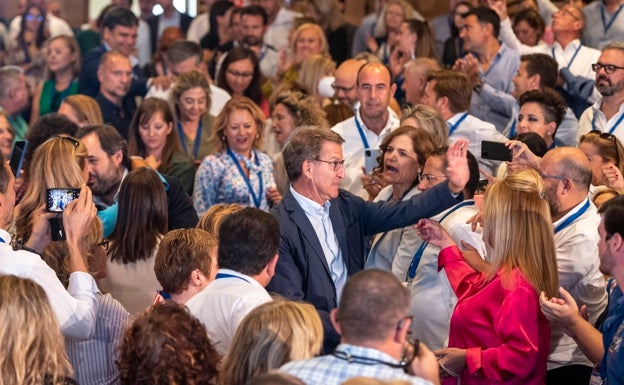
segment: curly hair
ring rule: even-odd
[[[247,111],[252,116],[257,128],[257,136],[254,141],[253,148],[260,150],[263,139],[263,134],[265,126],[265,121],[264,114],[256,104],[250,99],[244,96],[234,97],[227,102],[213,124],[213,130],[209,142],[212,148],[215,148],[217,153],[223,151],[227,148],[227,140],[223,133],[229,123],[230,116],[234,110],[239,110]]]
[[[216,383],[218,373],[217,368],[220,358],[211,343],[201,322],[190,314],[184,306],[171,301],[167,301],[158,304],[137,318],[125,334],[120,348],[118,366],[120,374],[120,384],[125,385],[149,385],[153,384],[184,385],[208,385]]]
[[[21,278],[11,275],[0,275],[0,337],[3,347],[3,352],[0,356],[0,385],[39,385],[44,383],[52,385],[60,385],[64,383],[64,377],[72,375],[71,366],[67,358],[58,322],[43,288],[30,279]]]
[[[282,104],[290,113],[293,119],[295,127],[306,126],[314,126],[324,128],[329,128],[329,124],[325,116],[325,112],[319,107],[318,103],[315,103],[311,96],[310,96],[298,91],[287,91],[279,94],[275,100],[274,105]]]

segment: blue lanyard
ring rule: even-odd
[[[606,35],[608,31],[619,14],[624,6],[624,4],[620,4],[620,5],[617,10],[613,15],[613,16],[609,22],[607,24],[604,8],[605,8],[603,4],[601,4],[600,8],[603,27],[604,29],[604,34]]]
[[[510,130],[509,135],[509,139],[512,139],[516,134],[517,118],[514,118]]]
[[[583,45],[579,43],[579,45],[574,53],[572,57],[565,68],[570,68],[580,50],[582,46]],[[551,49],[552,56],[555,61],[557,61],[555,51],[553,46]]]
[[[0,243],[6,243],[6,241],[2,238],[0,236]]]
[[[242,277],[235,275],[227,273],[217,273],[216,275],[216,279],[230,278],[234,278],[242,280],[248,283],[250,283],[248,280]]]
[[[252,197],[254,204],[256,208],[260,208],[261,201],[263,190],[263,185],[262,172],[258,171],[257,175],[259,180],[259,191],[258,195],[256,195],[251,184],[250,180],[247,176],[242,168],[236,155],[235,155],[228,146],[227,152],[233,162],[236,166],[240,174],[246,183],[249,191]],[[259,160],[257,155],[254,150],[255,163],[259,167]]]
[[[408,277],[407,275],[408,280],[413,280],[415,276],[418,265],[426,247],[428,246],[428,242],[423,242],[415,254],[412,260],[408,270]],[[475,204],[472,200],[470,201],[465,201],[460,203],[448,211],[438,222],[441,223],[451,214],[460,208],[468,206],[472,206]]]
[[[622,113],[622,114],[611,128],[609,131],[609,134],[613,134],[613,133],[615,130],[624,119],[624,113]],[[594,114],[592,118],[592,129],[596,131],[601,131],[603,130],[598,130],[596,126],[596,120],[597,114],[595,111]]]
[[[358,119],[357,120],[357,115],[354,117],[356,125],[357,128],[363,144],[365,149],[366,149],[370,148],[366,137],[364,133],[360,123]]]
[[[584,213],[586,212],[590,205],[589,197],[588,199],[587,197],[585,204],[578,210],[569,217],[563,222],[561,223],[556,227],[555,226],[554,233],[556,234],[567,227]]]
[[[452,125],[449,129],[449,137],[451,136],[466,118],[468,114],[466,113],[464,113],[456,123]]]
[[[197,130],[194,142],[193,154],[192,155],[194,160],[196,160],[198,156],[199,146],[200,148],[201,139],[203,124],[201,117],[199,123]],[[177,126],[181,144],[183,148],[185,153],[188,154],[188,149],[186,143],[185,135],[180,121],[178,121]]]

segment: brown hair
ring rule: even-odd
[[[453,113],[469,110],[471,101],[472,90],[469,86],[467,77],[463,74],[459,72],[448,70],[439,70],[428,75],[428,81],[435,80],[435,85],[433,89],[436,95],[436,99],[444,97],[448,98],[449,108]]]
[[[196,228],[206,231],[213,237],[218,240],[218,231],[222,221],[230,214],[243,210],[244,207],[237,204],[230,204],[221,203],[213,205],[209,208],[196,225]]]

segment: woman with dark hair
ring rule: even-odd
[[[471,3],[466,1],[458,1],[453,9],[453,21],[451,25],[451,36],[445,41],[442,56],[442,65],[447,68],[452,68],[456,60],[463,57],[465,54],[463,47],[463,39],[459,37],[459,34],[461,29],[465,23],[463,15],[472,9]]]
[[[151,168],[139,168],[130,172],[124,179],[121,185],[118,196],[118,213],[115,227],[109,239],[110,243],[107,262],[107,276],[99,281],[100,287],[103,291],[109,292],[124,305],[131,314],[135,314],[144,310],[151,305],[155,291],[160,290],[161,286],[157,280],[153,269],[156,251],[161,238],[168,228],[167,205],[167,198],[161,177]]]
[[[46,25],[46,10],[38,4],[34,3],[30,3],[25,6],[20,25],[20,29],[16,39],[8,42],[6,49],[8,54],[5,60],[6,64],[21,66],[28,73],[32,73],[37,80],[42,78],[45,65],[45,42],[49,35],[48,29]]]
[[[265,118],[270,116],[268,101],[262,97],[261,80],[261,75],[258,60],[254,52],[248,48],[244,47],[237,47],[228,52],[220,68],[217,78],[217,85],[227,91],[232,97],[241,96],[245,96],[252,100],[264,113]]]
[[[209,24],[210,28],[207,34],[202,37],[200,41],[201,46],[208,55],[207,59],[208,65],[208,70],[213,80],[216,75],[217,63],[221,55],[228,52],[234,48],[234,44],[230,30],[230,18],[232,10],[235,6],[233,2],[226,0],[217,0],[211,5],[209,13]]]
[[[520,110],[517,117],[517,125],[516,129],[518,134],[529,132],[534,132],[541,136],[545,141],[549,149],[558,145],[555,140],[555,136],[558,128],[565,116],[567,106],[564,99],[555,90],[548,88],[543,89],[527,91],[519,97]]]
[[[201,385],[212,385],[217,383],[219,357],[207,335],[204,326],[183,306],[171,301],[166,301],[157,304],[148,311],[138,317],[126,332],[120,350],[120,355],[118,363],[121,385],[149,385],[172,384]]]
[[[150,167],[160,172],[178,178],[182,183],[187,194],[192,195],[195,175],[195,169],[192,159],[185,154],[181,147],[178,135],[175,131],[175,119],[170,106],[165,100],[158,98],[147,98],[141,103],[136,112],[129,130],[128,147],[128,154],[143,157]]]
[[[515,34],[519,41],[523,44],[529,46],[546,45],[542,40],[545,30],[545,22],[536,10],[529,8],[517,13],[513,19],[512,27]]]

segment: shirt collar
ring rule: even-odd
[[[452,125],[456,123],[466,112],[467,111],[461,111],[463,112],[459,112],[454,115],[449,119],[447,120],[447,124]]]
[[[326,201],[324,205],[321,205],[314,201],[297,192],[291,185],[289,188],[295,199],[303,210],[306,215],[312,217],[317,218],[321,218],[325,216],[329,215],[329,209],[331,205],[330,201]]]

